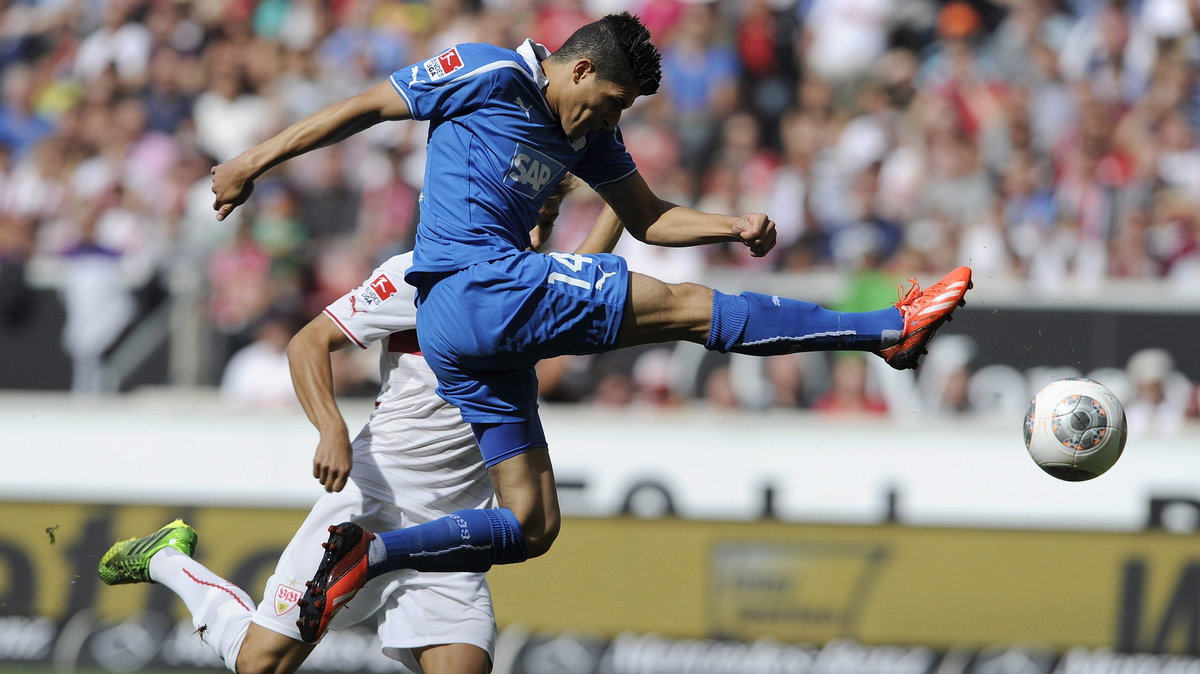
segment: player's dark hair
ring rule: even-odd
[[[563,177],[556,185],[552,193],[548,198],[548,200],[556,199],[560,201],[577,188],[579,184],[579,180],[572,174],[568,172]]]
[[[626,11],[619,14],[610,14],[597,21],[587,24],[576,30],[552,56],[557,62],[587,57],[595,65],[597,77],[635,88],[638,95],[651,95],[659,89],[661,78],[661,54],[651,42],[649,32],[637,17]]]

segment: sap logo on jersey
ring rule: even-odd
[[[505,185],[531,198],[537,198],[544,188],[554,183],[565,170],[563,165],[542,153],[522,144],[517,144],[509,169],[504,178]]]
[[[431,80],[438,80],[464,67],[464,64],[456,48],[452,48],[435,57],[426,61],[423,65]]]

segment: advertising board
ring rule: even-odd
[[[1193,537],[1160,533],[1075,532],[692,521],[676,519],[571,518],[551,553],[526,564],[494,568],[490,575],[509,672],[538,672],[536,663],[571,639],[584,652],[596,651],[581,672],[670,671],[644,668],[673,652],[697,657],[718,651],[747,662],[806,661],[836,657],[847,666],[811,672],[884,672],[861,663],[883,659],[898,665],[885,671],[953,672],[958,657],[967,673],[984,654],[1018,649],[1041,655],[1047,671],[1073,661],[1078,672],[1109,671],[1111,651],[1156,654],[1200,667],[1200,552]],[[179,601],[159,585],[103,586],[95,576],[95,564],[112,540],[153,529],[174,516],[185,516],[202,534],[196,557],[255,596],[304,511],[286,509],[198,508],[0,502],[0,661],[98,664],[113,671],[135,671],[147,665],[196,667],[216,664]],[[314,669],[390,671],[391,662],[377,657],[370,628],[349,631],[320,650]],[[745,667],[694,671],[811,671]]]

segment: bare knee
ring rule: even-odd
[[[619,336],[619,346],[624,347],[670,341],[687,341],[704,343],[711,325],[713,290],[703,285],[692,283],[668,284],[648,276],[632,273],[629,297]]]
[[[529,558],[540,556],[548,552],[561,530],[561,520],[556,513],[553,518],[542,517],[538,522],[522,522],[522,528],[525,536]]]

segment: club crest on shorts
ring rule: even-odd
[[[304,592],[286,585],[278,584],[277,591],[274,600],[274,606],[278,616],[283,616],[296,607]]]
[[[424,62],[423,66],[431,81],[441,79],[465,66],[456,48],[452,48],[439,55]]]
[[[549,186],[555,185],[565,170],[565,166],[541,152],[525,145],[517,143],[509,168],[504,176],[503,183],[508,187],[532,199],[536,199]]]

